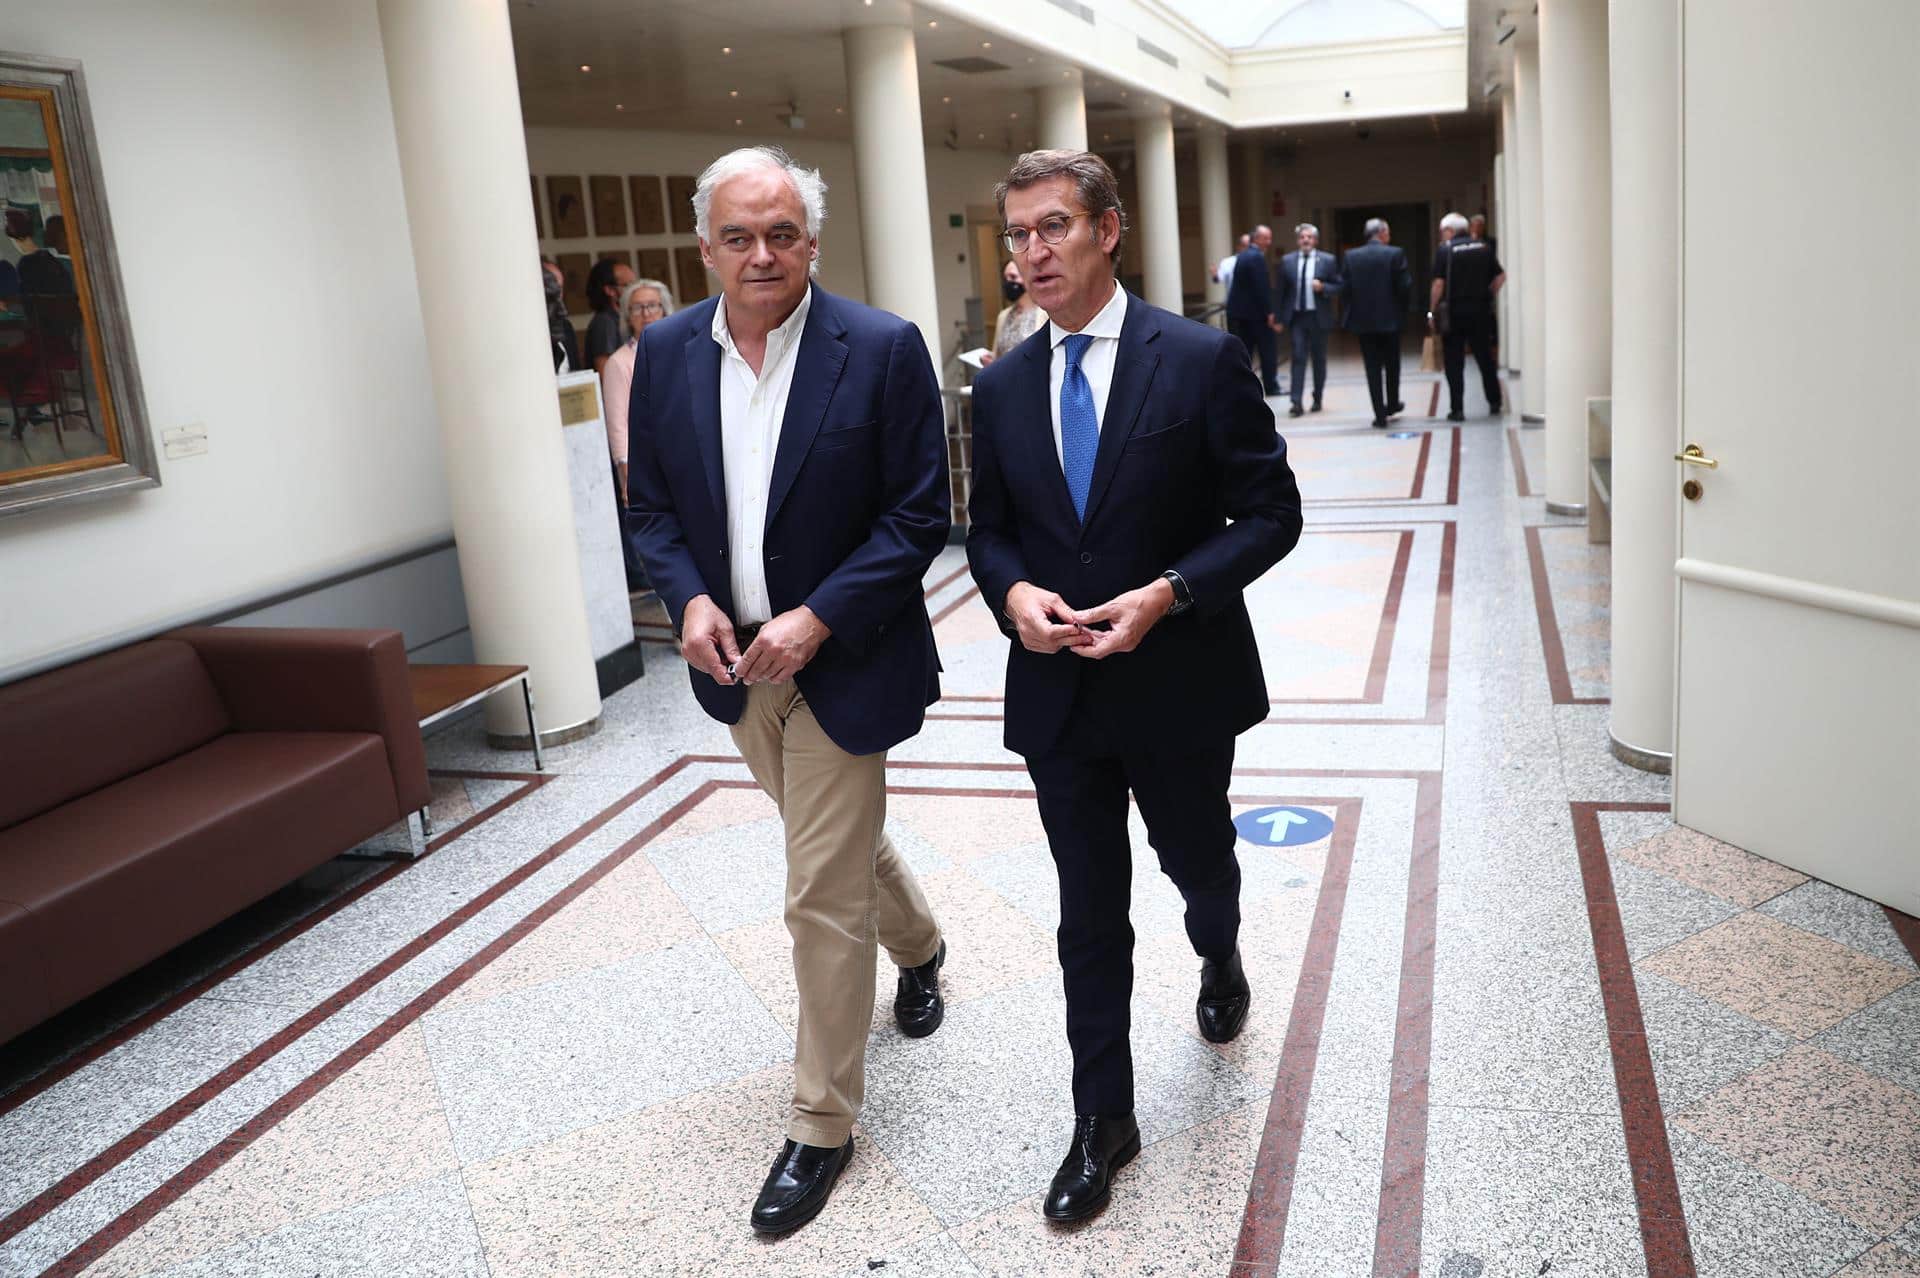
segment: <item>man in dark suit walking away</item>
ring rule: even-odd
[[[1052,149],[1022,155],[996,191],[1009,250],[1051,323],[991,366],[974,382],[974,477],[967,556],[983,598],[1011,640],[1006,682],[1005,745],[1025,757],[1060,880],[1058,948],[1063,974],[1076,1126],[1072,1144],[1042,1203],[1049,1220],[1083,1219],[1106,1205],[1113,1174],[1139,1152],[1129,1040],[1133,937],[1130,908],[1129,795],[1137,803],[1162,868],[1184,896],[1186,933],[1201,961],[1196,1017],[1209,1042],[1231,1041],[1243,1026],[1252,998],[1238,950],[1240,874],[1227,795],[1237,735],[1267,717],[1269,703],[1243,590],[1293,548],[1302,528],[1300,496],[1272,418],[1237,340],[1131,297],[1114,279],[1126,224],[1111,169],[1095,154]]]
[[[1469,236],[1467,219],[1457,212],[1444,216],[1441,229],[1454,232],[1439,248],[1434,259],[1430,298],[1429,327],[1442,333],[1444,362],[1450,405],[1447,421],[1464,421],[1464,369],[1467,346],[1471,345],[1492,416],[1501,415],[1503,399],[1492,347],[1494,300],[1506,276],[1489,242]]]
[[[759,1233],[785,1233],[818,1215],[853,1152],[851,1130],[861,1105],[879,945],[899,968],[893,1013],[907,1037],[932,1034],[944,1015],[937,973],[947,949],[920,887],[884,832],[886,750],[920,731],[926,706],[938,698],[938,660],[920,581],[947,539],[950,495],[943,411],[927,347],[917,328],[899,317],[838,298],[811,284],[826,185],[775,147],[751,147],[720,157],[699,179],[693,199],[703,261],[718,277],[722,294],[646,327],[637,344],[629,413],[630,533],[676,628],[698,700],[712,717],[730,725],[735,745],[784,818],[788,872],[785,917],[792,940],[799,1009],[788,1137],[757,1197],[749,1222]]]
[[[1414,283],[1404,250],[1391,245],[1390,225],[1382,218],[1370,218],[1365,225],[1366,243],[1346,253],[1345,276],[1347,291],[1345,326],[1358,336],[1374,414],[1372,426],[1384,429],[1389,418],[1405,409],[1399,398],[1401,332]]]
[[[1296,227],[1298,249],[1281,260],[1278,301],[1275,309],[1282,326],[1292,331],[1291,417],[1303,414],[1303,395],[1306,364],[1311,356],[1313,379],[1312,411],[1321,412],[1327,365],[1328,334],[1334,326],[1333,299],[1344,287],[1336,257],[1317,250],[1318,230],[1314,225],[1305,222]]]
[[[1227,305],[1228,328],[1244,345],[1250,364],[1258,356],[1264,395],[1278,396],[1276,335],[1279,325],[1273,303],[1267,255],[1273,240],[1272,229],[1261,224],[1250,233],[1248,246],[1237,255],[1231,274]]]

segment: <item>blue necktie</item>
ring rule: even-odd
[[[1090,335],[1076,334],[1065,337],[1066,365],[1060,395],[1059,409],[1063,471],[1077,516],[1084,522],[1099,439],[1099,428],[1091,387],[1081,367],[1081,360],[1093,340]]]

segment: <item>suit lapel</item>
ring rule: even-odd
[[[801,336],[773,468],[767,507],[766,527],[770,528],[793,484],[817,434],[849,353],[842,339],[847,331],[835,308],[833,297],[814,285],[811,309]]]
[[[1030,464],[1044,491],[1053,515],[1064,527],[1077,530],[1079,523],[1052,433],[1051,372],[1052,346],[1050,325],[1043,326],[1021,346],[1020,384],[1011,397],[1014,403],[1021,406],[1022,421],[1015,427],[1023,437],[1030,452]]]
[[[727,519],[720,400],[721,351],[708,326],[702,326],[685,345],[685,363],[693,427],[703,461],[713,506],[724,529]]]
[[[1157,314],[1139,298],[1129,295],[1104,417],[1102,421],[1083,528],[1092,523],[1142,409],[1157,367],[1159,356],[1148,347],[1160,332]]]

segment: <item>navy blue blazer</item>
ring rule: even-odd
[[[1083,524],[1074,511],[1052,435],[1049,326],[982,371],[973,389],[973,481],[967,549],[973,576],[1011,644],[1006,681],[1005,745],[1023,755],[1045,754],[1059,739],[1091,660],[1071,653],[1037,654],[1024,649],[1003,612],[1008,589],[1023,580],[1057,592],[1073,608],[1087,608],[1151,583],[1169,568],[1182,574],[1195,601],[1191,611],[1161,620],[1134,651],[1101,660],[1101,689],[1126,707],[1123,748],[1177,748],[1226,740],[1267,717],[1269,702],[1243,590],[1293,549],[1303,528],[1300,495],[1280,436],[1241,342],[1214,328],[1184,319],[1129,296]]]
[[[1414,282],[1404,249],[1374,240],[1347,251],[1345,261],[1346,298],[1345,327],[1356,333],[1388,333],[1402,331]]]
[[[946,542],[951,519],[944,414],[928,351],[916,327],[898,316],[836,297],[814,285],[775,458],[762,551],[774,615],[806,604],[833,633],[795,680],[829,739],[860,756],[888,749],[921,729],[925,707],[937,699],[939,662],[921,588],[926,571]],[[637,347],[629,414],[629,533],[678,633],[686,604],[705,593],[733,619],[720,410],[721,349],[711,337],[716,298],[687,308],[646,328]],[[737,724],[745,706],[745,688],[725,685],[689,668],[696,697],[714,719]]]
[[[1311,320],[1305,321],[1314,327],[1330,330],[1336,327],[1334,298],[1342,291],[1344,284],[1337,257],[1325,251],[1317,251],[1312,277],[1322,281],[1325,290],[1315,295]],[[1282,258],[1278,272],[1276,315],[1282,324],[1293,325],[1296,321],[1295,309],[1303,303],[1296,295],[1297,276],[1300,270],[1300,253],[1297,249]]]
[[[1268,261],[1263,251],[1254,245],[1237,254],[1228,290],[1227,315],[1229,319],[1265,324],[1274,313]]]

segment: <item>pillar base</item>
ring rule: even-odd
[[[1585,504],[1579,504],[1559,503],[1549,500],[1545,504],[1546,511],[1550,514],[1575,517],[1583,517],[1587,515],[1588,509]]]
[[[1622,741],[1609,730],[1609,743],[1611,752],[1616,759],[1639,770],[1669,776],[1672,772],[1673,752],[1662,752],[1634,746]]]
[[[1521,419],[1522,427],[1531,429],[1544,427],[1546,419],[1543,414],[1521,413]]]
[[[541,731],[539,735],[541,747],[548,747],[566,744],[582,740],[598,733],[603,725],[602,716],[597,714],[588,721],[570,726]],[[496,733],[489,730],[486,735],[488,745],[492,748],[502,750],[526,751],[532,747],[531,735],[524,733]]]

